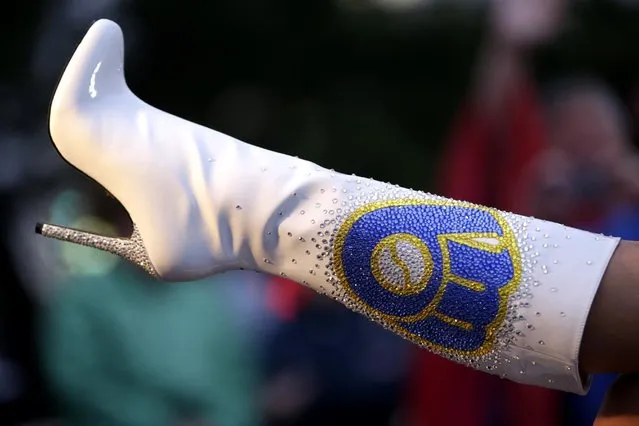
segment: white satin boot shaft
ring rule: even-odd
[[[289,278],[337,300],[408,339],[440,355],[511,380],[580,393],[588,386],[578,366],[579,347],[590,306],[618,240],[542,221],[330,171],[306,161],[261,149],[155,109],[138,99],[127,87],[123,75],[123,39],[118,25],[104,19],[94,24],[80,45],[62,77],[52,103],[50,121],[51,136],[58,151],[70,163],[109,190],[127,209],[137,229],[132,239],[107,239],[50,225],[41,228],[44,235],[108,250],[128,258],[164,280],[193,280],[226,270],[244,268]]]

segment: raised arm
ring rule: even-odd
[[[586,325],[580,356],[582,368],[589,373],[632,373],[639,372],[639,337],[635,331],[639,322],[639,242],[622,241],[612,257],[595,298]]]

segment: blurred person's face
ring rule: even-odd
[[[629,145],[622,121],[614,107],[604,98],[596,94],[574,94],[560,102],[553,110],[550,132],[552,145],[563,152],[570,163],[570,193],[581,200],[597,203],[604,202],[612,195],[615,183],[614,176]]]
[[[560,102],[554,110],[550,131],[553,146],[566,152],[573,161],[579,166],[606,170],[615,166],[623,154],[628,142],[621,121],[613,107],[599,96],[592,94],[575,94]]]
[[[546,42],[554,37],[560,29],[565,20],[568,4],[568,0],[492,0],[493,21],[497,34],[510,43],[521,45],[528,45]]]

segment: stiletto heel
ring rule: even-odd
[[[152,276],[159,278],[149,259],[141,237],[135,225],[131,236],[127,238],[123,237],[110,237],[66,227],[51,224],[37,223],[35,228],[35,232],[45,237],[88,247],[107,252],[121,257],[131,262],[140,267]]]

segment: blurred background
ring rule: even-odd
[[[33,226],[39,220],[110,233],[127,233],[131,226],[119,204],[60,160],[48,140],[46,113],[58,76],[93,19],[114,18],[125,30],[128,84],[146,101],[165,110],[261,146],[311,160],[327,167],[631,239],[639,239],[639,164],[635,150],[639,131],[639,3],[634,0],[261,0],[31,0],[6,4],[0,16],[0,425],[217,426],[272,425],[517,426],[590,425],[611,377],[596,377],[589,397],[576,397],[506,382],[430,356],[330,301],[289,282],[246,272],[227,274],[200,283],[161,286],[109,255],[35,237]]]

